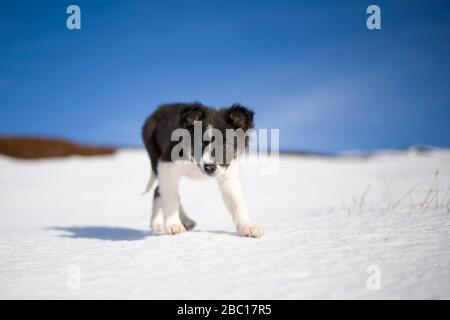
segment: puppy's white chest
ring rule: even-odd
[[[184,176],[197,180],[203,180],[208,179],[208,176],[207,176],[201,172],[201,171],[196,164],[184,163],[182,164],[178,164],[180,167],[180,172],[182,176]]]

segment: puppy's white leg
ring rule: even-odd
[[[159,185],[155,190],[154,193],[152,210],[151,223],[151,227],[152,231],[160,232],[164,230],[164,217],[161,204],[161,198],[159,189]]]
[[[179,182],[181,175],[176,163],[168,162],[161,162],[158,167],[158,176],[161,198],[162,208],[164,216],[165,227],[167,234],[175,234],[187,231],[180,219],[180,214],[179,210],[180,206],[178,191]]]
[[[257,238],[262,237],[263,233],[261,228],[250,225],[247,206],[246,205],[239,179],[238,163],[233,161],[223,175],[217,178],[219,185],[225,204],[232,215],[234,224],[240,235]]]

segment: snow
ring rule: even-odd
[[[278,173],[264,176],[257,165],[247,163],[242,165],[242,180],[253,224],[264,227],[266,235],[261,239],[242,238],[237,235],[213,180],[203,182],[184,180],[181,186],[181,199],[189,215],[197,221],[197,228],[192,232],[174,236],[152,233],[148,228],[151,209],[151,196],[140,196],[149,175],[149,163],[144,150],[123,150],[114,155],[89,158],[75,157],[47,160],[17,160],[0,156],[0,299],[148,298],[153,299],[345,299],[450,298],[450,216],[449,211],[450,151],[434,150],[426,153],[410,152],[385,153],[367,158],[352,156],[333,158],[281,156]]]

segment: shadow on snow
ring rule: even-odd
[[[84,226],[76,227],[73,226],[69,227],[54,227],[48,228],[52,230],[64,231],[70,234],[59,235],[60,237],[71,238],[97,239],[99,240],[122,241],[128,241],[141,240],[151,236],[157,236],[162,234],[160,234],[149,231],[127,228],[118,227],[96,226]]]
[[[142,240],[148,237],[159,236],[165,235],[165,233],[160,233],[144,230],[120,227],[98,226],[70,226],[68,227],[51,227],[47,229],[52,230],[63,231],[67,233],[59,235],[60,237],[67,238],[90,239],[117,241],[131,241]],[[187,233],[194,233],[203,232],[220,235],[224,235],[239,236],[236,232],[232,232],[215,230],[194,230]]]

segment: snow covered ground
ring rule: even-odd
[[[140,196],[149,175],[149,162],[143,150],[123,150],[115,155],[90,158],[73,157],[62,159],[23,161],[0,156],[0,298],[13,299],[44,298],[69,299],[73,298],[228,299],[368,298],[450,298],[450,216],[449,212],[450,152],[443,150],[420,154],[414,152],[382,153],[370,158],[347,157],[331,158],[281,156],[278,174],[263,176],[256,165],[247,164],[242,167],[243,184],[253,223],[264,228],[266,235],[263,239],[250,239],[237,236],[214,181],[201,182],[185,180],[181,186],[181,198],[186,210],[198,223],[196,231],[174,236],[151,233],[148,228],[151,205],[150,196]]]

